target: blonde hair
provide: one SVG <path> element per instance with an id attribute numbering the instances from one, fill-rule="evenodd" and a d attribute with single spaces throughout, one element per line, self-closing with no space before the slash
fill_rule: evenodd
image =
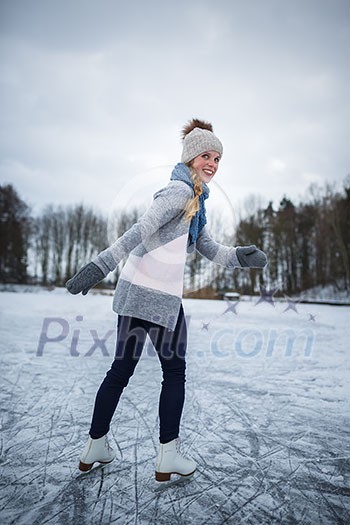
<path id="1" fill-rule="evenodd" d="M 187 202 L 185 209 L 185 218 L 186 222 L 189 222 L 199 209 L 199 196 L 203 193 L 203 188 L 202 181 L 200 177 L 191 166 L 191 163 L 187 164 L 190 169 L 191 176 L 194 186 L 194 197 Z"/>

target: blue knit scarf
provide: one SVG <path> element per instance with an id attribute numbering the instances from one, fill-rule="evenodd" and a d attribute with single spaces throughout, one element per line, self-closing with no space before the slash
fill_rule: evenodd
<path id="1" fill-rule="evenodd" d="M 205 201 L 209 196 L 209 189 L 207 185 L 203 182 L 203 189 L 202 193 L 199 197 L 199 209 L 193 217 L 192 217 L 189 230 L 189 246 L 193 245 L 196 241 L 198 237 L 200 232 L 207 222 L 206 217 Z M 174 168 L 171 176 L 171 180 L 179 180 L 184 182 L 194 190 L 194 184 L 191 177 L 190 169 L 183 163 L 178 163 Z"/>

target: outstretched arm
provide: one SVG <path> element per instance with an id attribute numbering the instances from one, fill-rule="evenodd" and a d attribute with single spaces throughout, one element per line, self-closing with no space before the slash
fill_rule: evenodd
<path id="1" fill-rule="evenodd" d="M 109 272 L 113 271 L 121 260 L 127 256 L 132 250 L 142 242 L 144 242 L 165 224 L 177 215 L 183 212 L 191 190 L 188 186 L 182 183 L 176 183 L 172 182 L 166 187 L 156 193 L 152 204 L 140 219 L 126 232 L 120 237 L 109 247 L 98 254 L 93 260 L 78 271 L 72 278 L 67 281 L 66 286 L 69 292 L 73 294 L 77 294 L 81 292 L 86 295 L 90 289 L 107 276 Z"/>
<path id="2" fill-rule="evenodd" d="M 267 259 L 265 253 L 260 250 L 254 245 L 243 247 L 229 247 L 215 241 L 210 235 L 206 227 L 204 227 L 201 231 L 196 243 L 196 248 L 199 253 L 208 259 L 227 268 L 240 267 L 238 268 L 246 267 L 263 268 L 267 263 Z"/>

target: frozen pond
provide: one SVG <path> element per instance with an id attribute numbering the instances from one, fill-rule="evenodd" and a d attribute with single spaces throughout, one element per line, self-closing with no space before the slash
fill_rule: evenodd
<path id="1" fill-rule="evenodd" d="M 79 454 L 86 440 L 95 393 L 113 358 L 116 316 L 111 310 L 111 297 L 90 293 L 87 297 L 69 295 L 62 289 L 37 293 L 0 293 L 1 321 L 1 487 L 0 518 L 1 524 L 110 524 L 270 524 L 350 524 L 350 448 L 349 373 L 350 307 L 297 304 L 295 309 L 284 303 L 241 301 L 234 311 L 225 312 L 227 306 L 224 301 L 183 301 L 189 327 L 186 400 L 181 435 L 184 449 L 199 465 L 192 480 L 159 488 L 154 479 L 154 467 L 158 438 L 157 414 L 161 375 L 158 360 L 148 345 L 135 373 L 123 395 L 112 424 L 111 440 L 118 452 L 116 461 L 102 468 L 98 467 L 88 474 L 80 474 L 77 468 Z"/>

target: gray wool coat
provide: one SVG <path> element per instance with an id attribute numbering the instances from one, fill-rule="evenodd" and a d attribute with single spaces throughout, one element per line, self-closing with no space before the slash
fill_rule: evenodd
<path id="1" fill-rule="evenodd" d="M 167 186 L 155 193 L 151 206 L 135 224 L 109 247 L 100 253 L 93 261 L 106 275 L 115 269 L 119 262 L 127 257 L 127 260 L 120 275 L 116 288 L 113 301 L 113 310 L 118 314 L 139 318 L 156 323 L 174 331 L 182 299 L 184 271 L 187 252 L 188 237 L 190 222 L 185 220 L 185 206 L 189 199 L 193 198 L 193 190 L 185 182 L 175 180 L 170 182 Z M 241 267 L 236 255 L 236 248 L 225 246 L 213 240 L 204 226 L 197 239 L 195 249 L 206 258 L 228 268 Z"/>

